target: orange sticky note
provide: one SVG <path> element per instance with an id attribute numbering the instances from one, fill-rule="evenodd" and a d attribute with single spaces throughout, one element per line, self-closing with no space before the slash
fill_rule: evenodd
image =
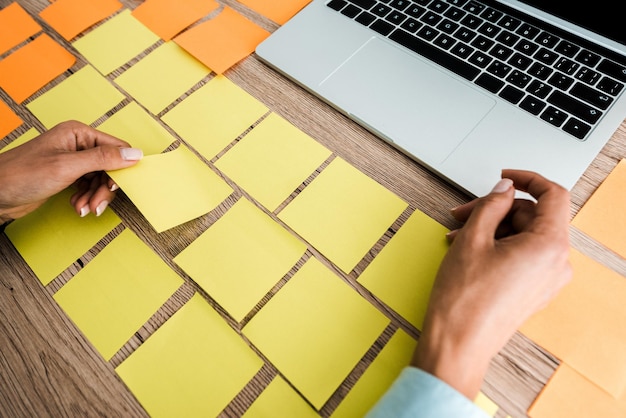
<path id="1" fill-rule="evenodd" d="M 57 0 L 40 12 L 40 16 L 62 36 L 69 41 L 83 31 L 102 20 L 108 17 L 124 6 L 117 0 L 92 0 L 88 1 L 80 0 Z"/>
<path id="2" fill-rule="evenodd" d="M 16 102 L 20 103 L 72 66 L 75 62 L 75 57 L 46 34 L 42 34 L 36 39 L 0 61 L 0 87 L 13 98 Z"/>
<path id="3" fill-rule="evenodd" d="M 17 45 L 21 42 L 41 31 L 41 28 L 33 19 L 18 3 L 14 2 L 0 11 L 0 55 Z"/>
<path id="4" fill-rule="evenodd" d="M 596 417 L 609 418 L 623 418 L 626 414 L 626 395 L 617 399 L 612 397 L 566 364 L 561 364 L 546 386 L 528 411 L 528 415 L 532 418 L 552 418 L 557 417 L 580 418 Z"/>
<path id="5" fill-rule="evenodd" d="M 572 225 L 590 236 L 617 253 L 626 258 L 626 223 L 626 195 L 623 191 L 626 186 L 626 159 L 623 159 L 614 169 L 594 193 L 572 221 Z"/>
<path id="6" fill-rule="evenodd" d="M 270 1 L 266 0 L 238 0 L 243 4 L 281 25 L 285 23 L 306 5 L 312 0 L 274 0 Z"/>
<path id="7" fill-rule="evenodd" d="M 258 44 L 267 37 L 269 33 L 232 9 L 225 6 L 222 12 L 216 17 L 188 30 L 174 39 L 175 42 L 200 61 L 217 73 L 221 74 L 233 65 L 252 53 Z"/>
<path id="8" fill-rule="evenodd" d="M 521 328 L 521 332 L 613 396 L 617 397 L 626 392 L 626 331 L 626 321 L 626 278 L 591 259 L 576 250 L 571 250 L 570 259 L 574 274 L 572 280 L 546 308 L 531 317 Z"/>
<path id="9" fill-rule="evenodd" d="M 132 12 L 133 16 L 140 21 L 166 42 L 186 28 L 219 7 L 219 4 L 213 0 L 147 0 L 141 4 Z"/>
<path id="10" fill-rule="evenodd" d="M 23 123 L 22 119 L 14 113 L 8 105 L 2 101 L 0 101 L 0 139 L 4 138 L 7 135 Z"/>

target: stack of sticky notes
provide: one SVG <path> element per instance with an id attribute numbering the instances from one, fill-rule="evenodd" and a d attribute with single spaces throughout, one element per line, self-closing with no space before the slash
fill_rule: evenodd
<path id="1" fill-rule="evenodd" d="M 576 250 L 572 250 L 570 259 L 574 273 L 573 279 L 546 309 L 538 313 L 525 324 L 521 331 L 561 360 L 560 366 L 529 412 L 533 418 L 552 417 L 556 411 L 569 417 L 586 417 L 590 416 L 619 417 L 626 416 L 626 329 L 624 325 L 626 321 L 626 277 L 593 260 Z M 626 257 L 625 237 L 626 233 L 626 224 L 623 216 L 626 211 L 626 202 L 623 191 L 626 186 L 626 160 L 622 160 L 596 191 L 572 221 L 572 225 L 623 257 Z"/>

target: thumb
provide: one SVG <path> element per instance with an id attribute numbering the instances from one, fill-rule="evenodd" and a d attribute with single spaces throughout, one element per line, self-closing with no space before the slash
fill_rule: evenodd
<path id="1" fill-rule="evenodd" d="M 463 229 L 465 233 L 475 237 L 483 237 L 489 240 L 493 240 L 497 229 L 511 209 L 514 201 L 515 191 L 512 180 L 505 178 L 499 181 L 488 195 L 480 199 L 469 217 Z"/>
<path id="2" fill-rule="evenodd" d="M 108 145 L 103 145 L 92 148 L 68 154 L 69 164 L 67 164 L 68 170 L 72 170 L 71 176 L 75 179 L 80 177 L 85 174 L 96 171 L 107 171 L 120 169 L 129 167 L 137 163 L 143 157 L 143 153 L 141 149 L 133 148 L 124 148 Z"/>

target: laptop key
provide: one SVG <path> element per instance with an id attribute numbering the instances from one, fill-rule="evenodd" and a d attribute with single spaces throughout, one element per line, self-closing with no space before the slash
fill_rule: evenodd
<path id="1" fill-rule="evenodd" d="M 471 81 L 479 74 L 480 70 L 475 67 L 428 43 L 400 29 L 396 29 L 389 37 L 391 40 L 395 41 L 409 49 L 446 68 L 458 75 L 466 79 Z"/>
<path id="2" fill-rule="evenodd" d="M 347 2 L 343 0 L 332 0 L 326 5 L 329 7 L 337 11 L 340 11 L 345 5 L 346 7 Z"/>
<path id="3" fill-rule="evenodd" d="M 584 84 L 577 82 L 570 91 L 572 95 L 603 110 L 607 109 L 612 102 L 613 102 L 613 98 L 607 94 L 594 89 Z"/>
<path id="4" fill-rule="evenodd" d="M 597 67 L 598 71 L 602 72 L 609 76 L 614 78 L 619 81 L 626 82 L 626 67 L 615 63 L 606 59 L 604 59 Z"/>
<path id="5" fill-rule="evenodd" d="M 615 81 L 607 77 L 605 77 L 598 83 L 597 87 L 602 91 L 615 96 L 621 92 L 624 86 L 623 84 Z"/>
<path id="6" fill-rule="evenodd" d="M 369 27 L 373 29 L 373 30 L 381 34 L 382 35 L 387 36 L 395 27 L 391 24 L 383 20 L 379 19 L 378 19 Z"/>
<path id="7" fill-rule="evenodd" d="M 346 16 L 351 18 L 355 18 L 361 11 L 361 9 L 351 4 L 349 4 L 342 10 L 341 11 L 342 14 Z"/>
<path id="8" fill-rule="evenodd" d="M 602 112 L 588 105 L 577 99 L 571 97 L 556 89 L 548 98 L 547 101 L 551 104 L 569 113 L 587 123 L 594 124 L 598 121 L 602 114 Z"/>
<path id="9" fill-rule="evenodd" d="M 577 79 L 582 81 L 590 85 L 594 85 L 601 77 L 601 74 L 597 72 L 586 67 L 582 67 L 575 76 Z"/>
<path id="10" fill-rule="evenodd" d="M 410 1 L 408 0 L 393 0 L 388 4 L 392 7 L 400 11 L 402 11 L 408 7 L 410 3 Z"/>
<path id="11" fill-rule="evenodd" d="M 412 33 L 414 33 L 420 28 L 424 25 L 416 20 L 412 18 L 408 18 L 401 26 L 402 28 Z"/>
<path id="12" fill-rule="evenodd" d="M 503 81 L 487 73 L 483 73 L 476 79 L 475 83 L 480 86 L 493 93 L 497 93 L 505 84 Z"/>
<path id="13" fill-rule="evenodd" d="M 355 20 L 365 26 L 369 26 L 370 24 L 376 20 L 376 17 L 370 13 L 363 11 Z"/>
<path id="14" fill-rule="evenodd" d="M 350 2 L 363 9 L 368 10 L 373 7 L 376 3 L 376 0 L 347 0 Z"/>
<path id="15" fill-rule="evenodd" d="M 516 104 L 524 97 L 524 92 L 521 90 L 509 85 L 507 85 L 498 95 L 511 103 Z"/>
<path id="16" fill-rule="evenodd" d="M 371 11 L 372 13 L 380 17 L 383 17 L 387 15 L 392 9 L 389 7 L 383 4 L 379 4 L 372 8 Z"/>
<path id="17" fill-rule="evenodd" d="M 523 109 L 536 116 L 540 114 L 543 109 L 546 105 L 545 103 L 533 96 L 528 95 L 520 102 L 519 106 Z"/>
<path id="18" fill-rule="evenodd" d="M 574 118 L 570 118 L 565 124 L 562 128 L 564 131 L 575 137 L 579 139 L 584 139 L 587 134 L 591 129 L 590 126 Z"/>
<path id="19" fill-rule="evenodd" d="M 541 114 L 540 118 L 546 121 L 555 126 L 560 127 L 564 123 L 567 118 L 567 114 L 564 112 L 552 106 L 548 106 L 548 108 Z"/>
<path id="20" fill-rule="evenodd" d="M 531 77 L 526 74 L 522 72 L 514 69 L 506 79 L 506 81 L 517 87 L 521 88 L 525 88 L 531 80 Z"/>

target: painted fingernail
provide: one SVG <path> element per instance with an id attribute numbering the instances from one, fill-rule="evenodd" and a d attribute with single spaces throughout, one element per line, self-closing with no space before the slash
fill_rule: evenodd
<path id="1" fill-rule="evenodd" d="M 495 185 L 491 192 L 492 193 L 503 193 L 510 189 L 513 185 L 513 181 L 511 179 L 503 178 Z"/>
<path id="2" fill-rule="evenodd" d="M 119 188 L 119 186 L 115 183 L 113 183 L 109 190 L 112 192 L 118 190 Z"/>
<path id="3" fill-rule="evenodd" d="M 87 204 L 80 209 L 80 217 L 84 217 L 91 212 Z"/>
<path id="4" fill-rule="evenodd" d="M 139 160 L 143 157 L 143 153 L 141 149 L 133 148 L 120 148 L 120 153 L 123 160 L 130 161 L 135 161 Z"/>
<path id="5" fill-rule="evenodd" d="M 96 216 L 100 216 L 104 211 L 107 207 L 109 203 L 108 201 L 104 200 L 97 206 L 96 211 Z"/>
<path id="6" fill-rule="evenodd" d="M 446 239 L 447 237 L 448 241 L 452 241 L 455 238 L 459 231 L 458 229 L 457 229 L 449 231 L 446 235 Z"/>

